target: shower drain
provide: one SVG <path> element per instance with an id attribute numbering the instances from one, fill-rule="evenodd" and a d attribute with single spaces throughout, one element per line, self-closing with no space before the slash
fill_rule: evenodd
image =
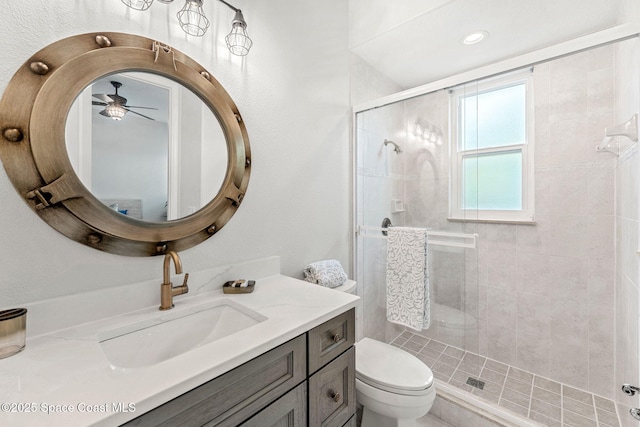
<path id="1" fill-rule="evenodd" d="M 485 383 L 486 382 L 481 381 L 481 380 L 470 377 L 469 376 L 465 384 L 472 386 L 481 390 L 483 390 Z"/>

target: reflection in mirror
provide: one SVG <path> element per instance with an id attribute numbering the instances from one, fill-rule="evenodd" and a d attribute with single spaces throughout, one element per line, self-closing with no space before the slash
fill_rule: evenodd
<path id="1" fill-rule="evenodd" d="M 160 222 L 181 218 L 196 212 L 212 200 L 221 188 L 228 165 L 228 153 L 225 135 L 215 115 L 193 92 L 170 79 L 150 73 L 128 72 L 104 76 L 94 82 L 78 95 L 69 112 L 66 124 L 66 144 L 69 158 L 74 169 L 83 184 L 101 202 L 122 214 L 149 222 Z"/>

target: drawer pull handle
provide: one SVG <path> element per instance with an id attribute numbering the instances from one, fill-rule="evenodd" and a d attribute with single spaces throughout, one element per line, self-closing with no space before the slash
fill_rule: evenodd
<path id="1" fill-rule="evenodd" d="M 342 338 L 343 337 L 339 334 L 341 333 L 338 333 L 334 335 L 333 338 L 334 343 L 338 343 Z"/>
<path id="2" fill-rule="evenodd" d="M 339 393 L 335 393 L 332 391 L 330 391 L 330 397 L 333 401 L 337 403 L 340 400 L 341 396 Z"/>

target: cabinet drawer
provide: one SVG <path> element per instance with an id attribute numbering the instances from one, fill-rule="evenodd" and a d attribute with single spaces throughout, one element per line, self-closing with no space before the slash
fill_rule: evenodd
<path id="1" fill-rule="evenodd" d="M 300 383 L 305 380 L 306 349 L 305 336 L 302 335 L 206 383 L 129 422 L 126 426 L 203 426 L 236 426 Z"/>
<path id="2" fill-rule="evenodd" d="M 355 347 L 351 348 L 309 378 L 309 427 L 342 427 L 355 413 L 356 406 L 355 385 Z"/>
<path id="3" fill-rule="evenodd" d="M 355 341 L 355 309 L 352 309 L 336 317 L 309 331 L 308 338 L 309 374 L 312 374 L 353 345 Z"/>
<path id="4" fill-rule="evenodd" d="M 241 427 L 305 427 L 307 422 L 307 382 L 301 384 L 251 418 L 246 422 L 241 425 Z"/>

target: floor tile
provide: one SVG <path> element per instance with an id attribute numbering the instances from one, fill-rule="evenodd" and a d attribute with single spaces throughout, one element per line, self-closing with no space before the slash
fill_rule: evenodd
<path id="1" fill-rule="evenodd" d="M 496 361 L 477 354 L 405 331 L 391 342 L 395 346 L 401 347 L 422 360 L 430 367 L 436 379 L 450 384 L 476 396 L 492 404 L 497 405 L 549 427 L 620 427 L 616 406 L 612 400 L 539 376 L 525 370 Z M 450 426 L 446 424 L 430 424 L 428 416 L 420 426 L 468 427 L 466 426 Z M 469 377 L 483 382 L 482 389 L 467 384 Z"/>

